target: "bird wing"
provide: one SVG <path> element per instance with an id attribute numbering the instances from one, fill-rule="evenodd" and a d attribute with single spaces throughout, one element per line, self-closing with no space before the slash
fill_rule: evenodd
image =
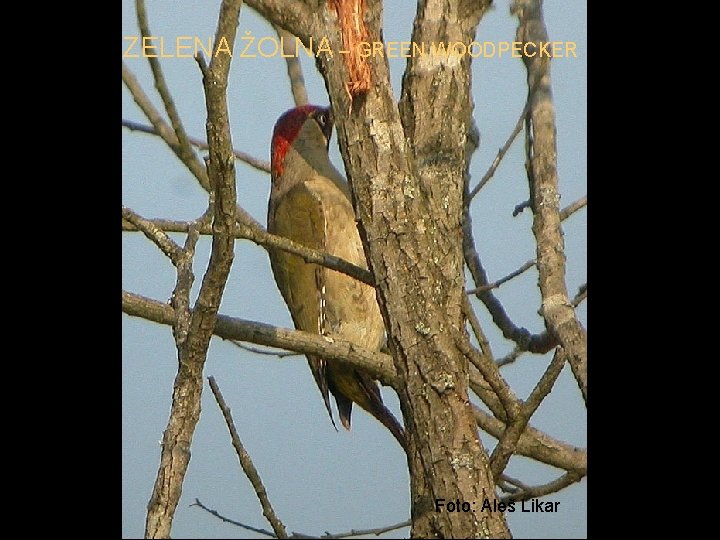
<path id="1" fill-rule="evenodd" d="M 379 350 L 384 340 L 384 324 L 379 309 L 374 288 L 342 273 L 323 267 L 326 303 L 324 307 L 326 329 L 330 333 L 373 350 Z M 334 184 L 326 180 L 313 179 L 307 182 L 308 188 L 314 192 L 330 212 L 328 220 L 330 224 L 326 231 L 324 249 L 334 255 L 363 268 L 368 268 L 353 209 L 349 197 Z"/>
<path id="2" fill-rule="evenodd" d="M 301 257 L 279 250 L 271 250 L 270 256 L 272 269 L 279 289 L 288 306 L 296 328 L 305 331 L 322 334 L 326 334 L 325 303 L 325 274 L 321 266 L 306 263 Z M 298 184 L 289 190 L 274 206 L 272 218 L 268 220 L 270 232 L 293 240 L 307 247 L 326 251 L 326 221 L 322 200 L 304 184 Z M 308 363 L 314 378 L 319 388 L 332 423 L 336 428 L 330 407 L 328 382 L 326 372 L 327 364 L 324 359 L 311 355 L 307 355 Z"/>
<path id="3" fill-rule="evenodd" d="M 384 326 L 377 302 L 374 288 L 339 272 L 322 267 L 325 301 L 323 305 L 325 332 L 373 350 L 379 350 L 384 339 Z M 309 180 L 306 184 L 326 207 L 327 220 L 331 225 L 326 229 L 324 250 L 361 267 L 367 268 L 365 255 L 355 220 L 355 216 L 349 197 L 333 183 L 321 178 Z M 340 419 L 345 428 L 349 429 L 353 401 L 379 418 L 384 409 L 379 388 L 370 376 L 351 367 L 335 362 L 328 364 L 326 374 L 330 390 L 335 397 Z"/>

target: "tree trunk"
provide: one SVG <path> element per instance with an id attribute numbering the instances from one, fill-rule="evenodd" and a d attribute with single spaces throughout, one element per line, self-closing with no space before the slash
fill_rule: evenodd
<path id="1" fill-rule="evenodd" d="M 462 309 L 464 283 L 461 221 L 465 144 L 472 112 L 469 56 L 417 57 L 409 60 L 403 84 L 403 95 L 399 112 L 392 94 L 386 57 L 376 54 L 369 56 L 372 79 L 369 92 L 355 97 L 351 105 L 346 85 L 349 78 L 341 55 L 321 55 L 317 62 L 325 78 L 336 117 L 340 147 L 353 192 L 354 203 L 368 259 L 376 279 L 378 298 L 388 331 L 389 343 L 401 382 L 399 396 L 408 438 L 408 463 L 411 477 L 412 537 L 431 538 L 510 537 L 502 512 L 483 510 L 485 500 L 494 509 L 495 486 L 488 467 L 487 455 L 481 444 L 468 395 L 468 362 L 457 343 L 468 339 Z M 469 44 L 486 5 L 475 2 L 430 0 L 420 3 L 413 35 L 414 43 L 458 42 Z M 381 3 L 367 2 L 365 18 L 370 42 L 381 42 Z M 328 9 L 330 24 L 326 30 L 334 51 L 342 50 L 342 42 L 333 12 Z M 449 511 L 446 503 L 458 501 L 471 511 Z"/>

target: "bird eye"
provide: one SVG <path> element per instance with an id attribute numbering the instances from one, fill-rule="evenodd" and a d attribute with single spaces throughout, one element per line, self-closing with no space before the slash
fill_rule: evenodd
<path id="1" fill-rule="evenodd" d="M 323 112 L 316 117 L 317 121 L 321 127 L 325 127 L 327 124 L 328 119 L 327 116 L 327 112 Z"/>

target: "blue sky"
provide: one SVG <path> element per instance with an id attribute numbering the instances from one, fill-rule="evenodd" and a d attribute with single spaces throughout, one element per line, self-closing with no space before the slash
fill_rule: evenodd
<path id="1" fill-rule="evenodd" d="M 314 535 L 387 525 L 409 518 L 408 474 L 402 451 L 380 424 L 359 409 L 353 416 L 353 431 L 334 432 L 304 358 L 260 357 L 216 338 L 211 343 L 205 374 L 214 375 L 233 413 L 240 436 L 263 479 L 273 506 L 288 530 Z M 177 360 L 170 328 L 122 315 L 123 380 L 122 531 L 125 538 L 143 536 L 145 511 L 157 469 Z M 254 537 L 251 533 L 222 522 L 191 504 L 196 498 L 227 516 L 256 527 L 268 528 L 252 488 L 240 469 L 219 411 L 206 384 L 189 470 L 173 528 L 173 537 Z M 578 57 L 553 59 L 552 74 L 558 134 L 558 165 L 563 207 L 587 193 L 587 40 L 585 3 L 546 0 L 544 10 L 550 40 L 576 42 Z M 530 213 L 512 217 L 513 207 L 528 198 L 521 136 L 488 184 L 473 201 L 473 225 L 478 249 L 491 280 L 499 279 L 535 256 Z M 122 130 L 122 203 L 146 217 L 188 220 L 198 217 L 208 204 L 205 192 L 158 138 Z M 293 105 L 284 61 L 281 57 L 242 59 L 235 56 L 230 73 L 229 108 L 234 147 L 268 161 L 270 136 L 276 118 Z M 481 133 L 481 145 L 472 162 L 473 185 L 478 182 L 514 126 L 526 98 L 525 71 L 520 58 L 498 57 L 473 61 L 474 116 Z M 266 251 L 249 242 L 238 240 L 233 267 L 220 310 L 224 314 L 292 328 L 291 318 L 273 281 Z M 174 269 L 168 260 L 140 234 L 122 233 L 123 289 L 166 302 L 175 284 Z M 507 514 L 514 537 L 586 537 L 587 480 L 543 499 L 560 502 L 557 514 Z M 177 36 L 197 36 L 205 41 L 214 34 L 220 0 L 174 2 L 151 0 L 147 2 L 151 31 L 171 44 Z M 532 425 L 575 446 L 586 446 L 586 413 L 568 367 L 533 419 Z M 191 58 L 165 58 L 160 62 L 189 135 L 205 138 L 205 107 L 199 70 Z M 495 291 L 515 323 L 536 332 L 542 331 L 536 273 L 533 269 Z M 568 264 L 567 281 L 571 296 L 587 278 L 586 208 L 563 223 Z M 237 162 L 238 203 L 265 225 L 270 177 Z M 509 2 L 501 0 L 481 21 L 476 41 L 513 41 L 517 22 L 509 13 Z M 502 371 L 519 397 L 527 397 L 550 359 L 526 355 Z M 409 41 L 416 2 L 385 1 L 385 41 Z M 530 484 L 549 482 L 561 472 L 520 457 L 512 458 L 506 473 Z M 482 305 L 473 302 L 497 358 L 511 351 L 513 344 L 502 338 Z M 310 102 L 327 105 L 325 87 L 311 60 L 302 59 Z M 244 6 L 237 35 L 276 36 L 270 26 Z M 146 59 L 124 59 L 160 109 Z M 123 0 L 123 36 L 138 36 L 133 1 Z M 209 237 L 198 242 L 195 270 L 197 290 L 209 256 Z M 123 89 L 123 118 L 147 123 L 127 91 Z M 394 94 L 399 96 L 405 59 L 389 59 Z M 342 170 L 342 161 L 333 135 L 330 158 Z M 395 396 L 384 388 L 385 402 L 401 417 Z M 483 433 L 483 442 L 491 452 L 496 440 Z M 382 537 L 407 537 L 407 528 Z M 586 301 L 578 311 L 586 325 Z"/>

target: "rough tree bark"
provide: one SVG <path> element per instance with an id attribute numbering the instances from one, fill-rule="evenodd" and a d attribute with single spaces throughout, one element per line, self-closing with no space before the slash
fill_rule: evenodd
<path id="1" fill-rule="evenodd" d="M 346 87 L 349 76 L 341 54 L 319 54 L 318 61 L 334 111 L 340 148 L 353 192 L 354 204 L 370 267 L 376 279 L 378 299 L 384 316 L 396 370 L 401 380 L 398 392 L 409 442 L 408 459 L 411 481 L 412 537 L 431 538 L 510 537 L 502 512 L 481 512 L 482 502 L 496 500 L 495 487 L 468 396 L 468 361 L 459 345 L 468 343 L 462 307 L 464 284 L 462 240 L 462 198 L 465 163 L 465 139 L 471 123 L 470 60 L 468 56 L 425 57 L 409 60 L 399 109 L 391 92 L 387 58 L 375 53 L 368 58 L 372 75 L 370 91 L 351 100 Z M 490 2 L 450 0 L 420 0 L 413 35 L 414 42 L 472 42 L 479 20 Z M 274 1 L 248 0 L 247 5 L 256 9 L 270 21 L 302 38 L 327 36 L 333 52 L 344 49 L 335 12 L 322 1 L 314 11 L 296 1 L 286 12 Z M 382 42 L 382 2 L 366 2 L 365 22 L 370 42 Z M 476 512 L 436 512 L 436 499 L 468 501 Z"/>

